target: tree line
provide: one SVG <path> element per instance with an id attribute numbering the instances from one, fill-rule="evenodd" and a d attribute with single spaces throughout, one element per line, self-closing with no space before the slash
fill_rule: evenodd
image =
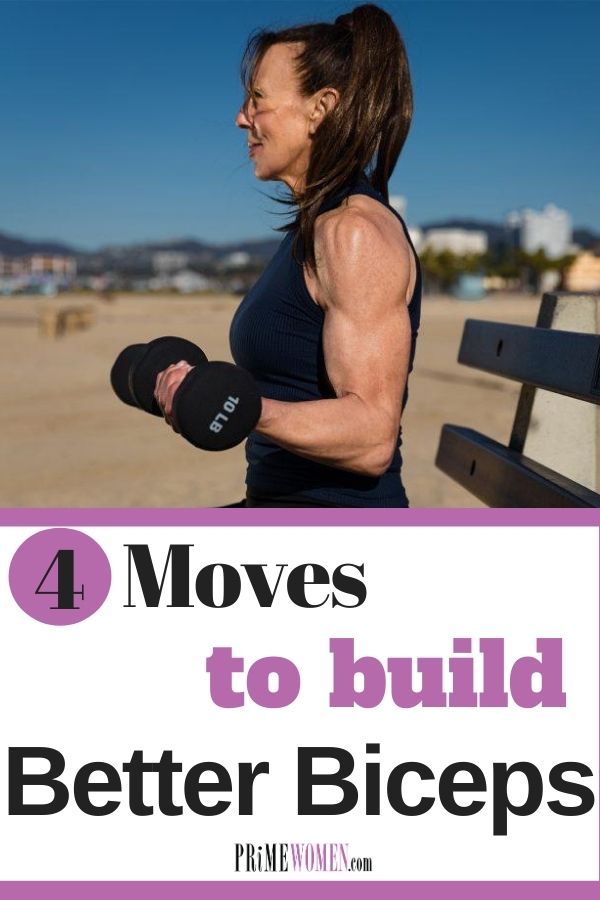
<path id="1" fill-rule="evenodd" d="M 463 273 L 479 274 L 483 276 L 497 276 L 512 282 L 515 287 L 525 290 L 538 291 L 542 274 L 550 270 L 557 271 L 561 277 L 557 289 L 563 288 L 566 273 L 576 258 L 576 254 L 570 254 L 557 258 L 549 258 L 543 249 L 530 254 L 519 248 L 490 249 L 484 253 L 458 254 L 448 250 L 437 251 L 431 248 L 426 248 L 419 253 L 423 274 L 425 291 L 449 291 Z"/>

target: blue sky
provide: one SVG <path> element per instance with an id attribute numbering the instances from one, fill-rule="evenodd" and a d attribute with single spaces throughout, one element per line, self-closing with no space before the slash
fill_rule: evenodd
<path id="1" fill-rule="evenodd" d="M 82 247 L 191 235 L 215 243 L 267 235 L 280 221 L 267 195 L 276 186 L 255 181 L 242 134 L 232 125 L 240 100 L 239 59 L 251 30 L 333 18 L 356 2 L 147 0 L 0 0 L 0 231 L 29 237 L 61 239 Z M 406 195 L 409 225 L 451 216 L 465 216 L 500 221 L 510 209 L 553 202 L 571 212 L 575 224 L 600 229 L 600 117 L 598 113 L 600 2 L 581 0 L 410 0 L 381 3 L 393 16 L 402 33 L 409 53 L 415 98 L 413 126 L 391 182 L 391 192 Z"/>

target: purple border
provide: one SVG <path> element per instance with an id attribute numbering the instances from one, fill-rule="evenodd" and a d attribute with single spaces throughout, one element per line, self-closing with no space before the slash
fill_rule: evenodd
<path id="1" fill-rule="evenodd" d="M 372 882 L 368 881 L 348 882 L 298 881 L 250 882 L 81 882 L 0 882 L 0 895 L 8 900 L 105 900 L 109 897 L 113 900 L 199 900 L 235 900 L 243 895 L 244 900 L 307 900 L 307 896 L 321 900 L 365 900 L 367 895 L 382 900 L 481 900 L 523 900 L 538 896 L 550 900 L 598 900 L 599 892 L 598 882 L 434 882 Z"/>
<path id="2" fill-rule="evenodd" d="M 114 900 L 215 900 L 231 900 L 243 894 L 244 900 L 306 900 L 307 892 L 317 900 L 364 900 L 367 893 L 379 900 L 504 900 L 510 895 L 511 900 L 566 900 L 597 900 L 600 896 L 600 881 L 562 882 L 540 881 L 450 881 L 393 882 L 351 881 L 278 881 L 161 882 L 139 881 L 5 881 L 0 883 L 0 897 L 9 900 L 105 900 L 108 895 Z M 0 526 L 78 525 L 83 526 L 244 525 L 361 526 L 600 526 L 600 509 L 488 509 L 330 510 L 258 510 L 122 508 L 20 508 L 16 509 L 0 509 Z"/>
<path id="3" fill-rule="evenodd" d="M 600 509 L 546 509 L 542 508 L 472 509 L 286 509 L 130 508 L 16 508 L 12 509 L 0 509 L 0 525 L 23 526 L 49 525 L 110 526 L 197 526 L 266 525 L 327 526 L 486 526 L 490 525 L 521 526 L 600 526 Z"/>

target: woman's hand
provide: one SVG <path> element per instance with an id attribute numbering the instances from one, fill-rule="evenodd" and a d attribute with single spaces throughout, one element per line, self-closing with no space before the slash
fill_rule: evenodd
<path id="1" fill-rule="evenodd" d="M 158 374 L 155 385 L 154 396 L 167 423 L 179 434 L 172 418 L 174 395 L 184 379 L 194 367 L 183 360 L 170 366 Z"/>

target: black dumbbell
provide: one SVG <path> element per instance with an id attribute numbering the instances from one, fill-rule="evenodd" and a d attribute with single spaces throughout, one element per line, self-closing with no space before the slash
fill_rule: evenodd
<path id="1" fill-rule="evenodd" d="M 177 430 L 194 446 L 207 450 L 222 450 L 231 448 L 245 439 L 255 426 L 260 416 L 261 400 L 255 381 L 245 370 L 226 362 L 209 362 L 199 347 L 184 339 L 164 336 L 146 344 L 131 345 L 121 352 L 111 371 L 111 384 L 118 397 L 128 405 L 135 406 L 155 415 L 162 415 L 153 394 L 158 373 L 174 363 L 185 360 L 194 367 L 186 376 L 174 395 L 172 417 Z"/>
<path id="2" fill-rule="evenodd" d="M 159 372 L 184 359 L 192 365 L 203 365 L 208 362 L 207 357 L 199 347 L 185 339 L 167 336 L 156 339 L 146 344 L 137 344 L 126 347 L 118 356 L 112 368 L 110 377 L 112 387 L 119 398 L 126 404 L 137 407 L 154 415 L 163 416 L 154 396 L 156 379 Z"/>

